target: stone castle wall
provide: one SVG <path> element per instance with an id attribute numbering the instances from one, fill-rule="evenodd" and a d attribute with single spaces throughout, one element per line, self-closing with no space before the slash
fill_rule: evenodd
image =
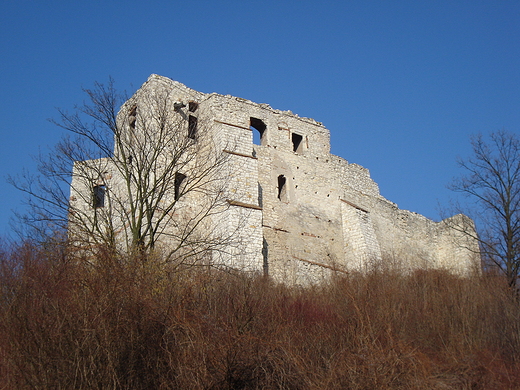
<path id="1" fill-rule="evenodd" d="M 170 100 L 181 102 L 196 101 L 199 106 L 197 115 L 199 123 L 213 140 L 216 149 L 229 155 L 221 179 L 226 181 L 225 194 L 230 207 L 213 221 L 221 231 L 235 231 L 236 241 L 219 261 L 235 268 L 267 273 L 276 279 L 292 283 L 315 282 L 335 272 L 363 271 L 372 266 L 389 262 L 404 269 L 434 267 L 448 268 L 463 274 L 471 271 L 479 261 L 474 253 L 477 243 L 465 240 L 466 247 L 461 246 L 460 241 L 466 239 L 441 222 L 436 223 L 418 214 L 401 209 L 380 195 L 378 186 L 371 178 L 367 169 L 330 154 L 330 133 L 323 125 L 311 119 L 302 118 L 287 111 L 274 110 L 270 106 L 227 95 L 205 94 L 192 90 L 179 83 L 153 74 L 131 100 L 164 89 L 168 90 Z M 257 145 L 253 142 L 255 133 L 261 138 Z"/>

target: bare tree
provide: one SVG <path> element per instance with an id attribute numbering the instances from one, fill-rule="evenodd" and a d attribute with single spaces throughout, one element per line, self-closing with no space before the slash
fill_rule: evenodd
<path id="1" fill-rule="evenodd" d="M 28 195 L 30 211 L 24 218 L 24 222 L 43 235 L 66 231 L 71 241 L 82 248 L 101 245 L 127 252 L 149 253 L 160 247 L 166 254 L 165 259 L 198 259 L 206 253 L 221 248 L 225 237 L 216 231 L 215 218 L 229 206 L 224 198 L 226 154 L 216 147 L 202 115 L 198 113 L 198 102 L 176 101 L 167 87 L 142 88 L 128 100 L 114 88 L 114 83 L 111 79 L 107 85 L 96 83 L 94 88 L 84 90 L 90 100 L 69 113 L 59 109 L 60 118 L 53 122 L 67 131 L 69 135 L 62 140 L 49 155 L 38 157 L 39 175 L 25 174 L 17 178 L 9 178 L 10 182 Z"/>
<path id="2" fill-rule="evenodd" d="M 469 208 L 477 224 L 478 235 L 471 229 L 463 231 L 478 240 L 482 257 L 487 263 L 497 267 L 506 276 L 510 286 L 514 288 L 517 284 L 520 268 L 520 143 L 520 139 L 517 135 L 504 131 L 498 131 L 490 134 L 488 141 L 480 134 L 472 137 L 471 142 L 473 154 L 469 159 L 460 159 L 458 163 L 465 173 L 451 183 L 449 188 L 468 197 L 472 202 Z"/>

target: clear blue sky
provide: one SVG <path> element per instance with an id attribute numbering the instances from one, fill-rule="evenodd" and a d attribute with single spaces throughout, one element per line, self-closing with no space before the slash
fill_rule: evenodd
<path id="1" fill-rule="evenodd" d="M 445 205 L 452 194 L 444 187 L 458 172 L 455 157 L 469 155 L 469 134 L 505 128 L 516 133 L 520 128 L 520 1 L 369 1 L 225 1 L 97 1 L 56 1 L 0 0 L 0 133 L 0 189 L 3 194 L 0 206 L 0 235 L 8 232 L 8 220 L 13 209 L 22 210 L 21 194 L 5 183 L 4 175 L 20 173 L 23 167 L 33 170 L 34 166 L 30 156 L 46 150 L 62 136 L 62 131 L 46 120 L 56 116 L 56 107 L 71 108 L 85 99 L 80 89 L 113 76 L 119 88 L 134 92 L 152 72 L 166 76 L 206 93 L 215 92 L 246 98 L 323 122 L 331 132 L 332 152 L 352 162 L 365 166 L 379 185 L 382 195 L 404 208 L 438 220 L 437 204 Z"/>

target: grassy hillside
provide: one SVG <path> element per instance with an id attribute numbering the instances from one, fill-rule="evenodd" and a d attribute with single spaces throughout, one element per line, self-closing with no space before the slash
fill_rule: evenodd
<path id="1" fill-rule="evenodd" d="M 202 268 L 172 269 L 160 265 L 160 259 L 134 260 L 101 253 L 93 264 L 81 261 L 56 249 L 45 249 L 25 244 L 12 248 L 4 248 L 0 255 L 0 389 L 512 389 L 520 387 L 520 306 L 499 276 L 486 275 L 463 279 L 438 271 L 422 271 L 406 276 L 390 271 L 374 271 L 366 275 L 342 275 L 326 285 L 301 288 L 276 285 L 266 279 Z"/>

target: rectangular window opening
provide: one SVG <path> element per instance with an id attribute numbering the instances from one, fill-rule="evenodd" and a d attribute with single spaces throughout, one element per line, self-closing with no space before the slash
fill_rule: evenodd
<path id="1" fill-rule="evenodd" d="M 250 117 L 250 130 L 252 130 L 253 134 L 253 143 L 256 145 L 263 145 L 265 141 L 264 137 L 266 128 L 266 126 L 264 122 L 258 118 Z"/>
<path id="2" fill-rule="evenodd" d="M 192 139 L 196 139 L 197 129 L 198 118 L 194 116 L 190 115 L 188 119 L 188 137 Z"/>
<path id="3" fill-rule="evenodd" d="M 187 177 L 183 174 L 178 172 L 175 173 L 174 186 L 174 199 L 177 200 L 183 195 L 184 187 L 184 182 Z"/>
<path id="4" fill-rule="evenodd" d="M 104 185 L 98 185 L 93 187 L 93 207 L 96 208 L 104 207 L 105 206 L 105 202 L 106 186 Z"/>
<path id="5" fill-rule="evenodd" d="M 303 136 L 296 133 L 292 133 L 292 137 L 293 151 L 297 153 L 302 153 L 303 151 Z"/>

